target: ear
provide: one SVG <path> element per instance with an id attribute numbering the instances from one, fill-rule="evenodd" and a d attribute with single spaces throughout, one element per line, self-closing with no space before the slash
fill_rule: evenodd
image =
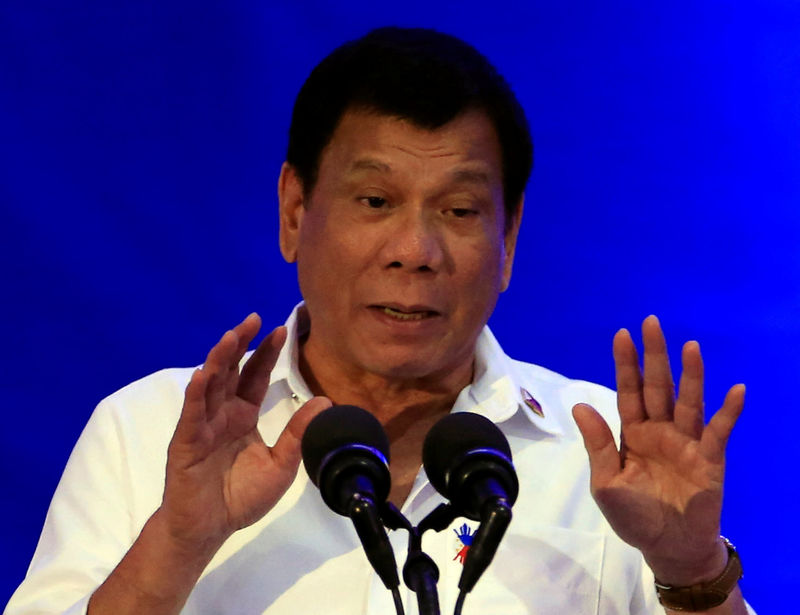
<path id="1" fill-rule="evenodd" d="M 278 184 L 279 211 L 280 217 L 279 244 L 281 253 L 287 262 L 292 263 L 296 261 L 300 230 L 305 207 L 303 186 L 294 168 L 285 161 L 282 166 Z"/>
<path id="2" fill-rule="evenodd" d="M 523 193 L 517 206 L 510 225 L 504 235 L 505 259 L 503 265 L 503 269 L 500 292 L 504 291 L 509 287 L 510 282 L 518 234 L 521 222 L 524 206 L 524 195 Z"/>

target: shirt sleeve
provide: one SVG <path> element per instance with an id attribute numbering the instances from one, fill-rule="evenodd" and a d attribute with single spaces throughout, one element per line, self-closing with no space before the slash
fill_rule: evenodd
<path id="1" fill-rule="evenodd" d="M 127 452 L 121 434 L 119 416 L 114 411 L 112 401 L 105 400 L 95 410 L 72 452 L 50 505 L 37 547 L 25 578 L 7 605 L 5 615 L 56 614 L 85 614 L 90 596 L 105 579 L 124 555 L 140 530 L 132 516 L 131 484 Z"/>

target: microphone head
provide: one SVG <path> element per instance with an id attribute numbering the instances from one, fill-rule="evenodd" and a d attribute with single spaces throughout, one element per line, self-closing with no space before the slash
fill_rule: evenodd
<path id="1" fill-rule="evenodd" d="M 363 478 L 369 482 L 369 487 L 373 488 L 376 500 L 383 503 L 388 497 L 391 482 L 389 468 L 389 442 L 381 424 L 371 413 L 359 407 L 350 405 L 337 405 L 324 410 L 309 423 L 301 442 L 301 449 L 304 466 L 311 480 L 320 490 L 326 504 L 339 514 L 347 515 L 346 504 L 342 497 L 347 491 L 346 482 Z"/>
<path id="2" fill-rule="evenodd" d="M 515 502 L 519 491 L 519 485 L 513 465 L 510 447 L 506 438 L 499 428 L 487 418 L 474 413 L 462 412 L 447 415 L 437 422 L 427 435 L 423 445 L 423 465 L 430 481 L 436 490 L 447 498 L 468 518 L 480 520 L 480 512 L 486 493 L 477 493 L 473 488 L 480 479 L 490 478 L 495 481 L 505 493 L 509 506 Z"/>

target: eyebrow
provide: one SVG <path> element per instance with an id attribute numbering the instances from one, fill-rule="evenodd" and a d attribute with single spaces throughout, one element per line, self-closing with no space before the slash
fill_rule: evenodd
<path id="1" fill-rule="evenodd" d="M 457 169 L 451 175 L 456 183 L 468 183 L 484 185 L 488 185 L 490 182 L 488 173 L 482 170 L 466 169 Z"/>
<path id="2" fill-rule="evenodd" d="M 467 183 L 483 185 L 488 185 L 490 181 L 488 172 L 482 170 L 468 169 L 457 169 L 450 174 L 455 183 Z M 391 174 L 392 170 L 390 165 L 378 159 L 372 158 L 364 158 L 354 161 L 349 168 L 349 172 L 364 171 L 376 171 L 387 174 Z"/>
<path id="3" fill-rule="evenodd" d="M 350 172 L 366 170 L 372 170 L 384 173 L 391 173 L 391 169 L 390 165 L 377 159 L 371 158 L 365 158 L 354 161 L 350 166 L 349 170 Z"/>

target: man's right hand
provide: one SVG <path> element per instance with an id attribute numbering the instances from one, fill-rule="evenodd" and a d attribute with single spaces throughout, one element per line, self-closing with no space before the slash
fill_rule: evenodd
<path id="1" fill-rule="evenodd" d="M 264 339 L 239 372 L 239 363 L 262 324 L 258 315 L 252 314 L 232 330 L 226 332 L 209 353 L 203 367 L 195 371 L 186 389 L 183 408 L 168 450 L 165 486 L 162 504 L 145 525 L 139 537 L 117 567 L 92 596 L 88 610 L 91 615 L 135 613 L 166 614 L 178 613 L 208 562 L 232 533 L 257 521 L 275 505 L 294 480 L 301 460 L 300 441 L 307 425 L 314 416 L 332 404 L 327 398 L 313 398 L 294 414 L 273 446 L 266 446 L 257 429 L 259 409 L 269 386 L 270 375 L 286 337 L 285 327 L 279 327 Z"/>
<path id="2" fill-rule="evenodd" d="M 294 480 L 301 459 L 300 441 L 308 423 L 318 412 L 332 405 L 326 398 L 313 398 L 295 414 L 272 448 L 265 445 L 257 429 L 258 411 L 268 388 L 270 375 L 286 337 L 285 327 L 279 327 L 264 339 L 239 373 L 239 363 L 260 327 L 260 318 L 254 313 L 232 330 L 226 332 L 209 353 L 203 367 L 195 371 L 187 388 L 182 413 L 168 451 L 164 499 L 159 511 L 172 537 L 188 545 L 208 545 L 216 550 L 230 534 L 257 521 L 273 507 Z"/>

